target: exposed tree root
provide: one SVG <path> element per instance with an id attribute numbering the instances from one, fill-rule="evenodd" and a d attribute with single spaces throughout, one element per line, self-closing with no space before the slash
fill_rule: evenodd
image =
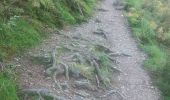
<path id="1" fill-rule="evenodd" d="M 93 59 L 94 68 L 95 66 L 96 73 L 99 79 L 99 83 L 101 80 L 103 84 L 104 82 L 104 81 L 101 75 L 101 73 L 98 63 L 94 60 Z"/>
<path id="2" fill-rule="evenodd" d="M 108 10 L 107 9 L 99 8 L 100 9 L 96 9 L 102 12 L 107 12 Z"/>
<path id="3" fill-rule="evenodd" d="M 116 57 L 122 56 L 123 57 L 131 57 L 131 55 L 123 53 L 110 53 L 109 56 Z"/>
<path id="4" fill-rule="evenodd" d="M 67 35 L 68 38 L 66 43 L 64 39 L 63 42 L 60 46 L 55 47 L 51 54 L 51 60 L 50 60 L 52 63 L 51 67 L 47 68 L 46 70 L 46 74 L 52 77 L 53 80 L 57 88 L 62 91 L 62 87 L 60 83 L 60 82 L 57 81 L 57 76 L 60 75 L 64 74 L 67 80 L 69 80 L 71 76 L 70 75 L 75 78 L 85 78 L 90 80 L 91 79 L 96 79 L 97 88 L 98 87 L 102 84 L 106 86 L 110 85 L 110 80 L 111 80 L 108 75 L 115 71 L 109 71 L 112 70 L 116 70 L 117 72 L 117 69 L 111 67 L 112 64 L 109 64 L 103 67 L 102 64 L 103 63 L 107 62 L 112 63 L 117 63 L 117 61 L 112 57 L 116 56 L 111 49 L 110 50 L 107 46 L 90 41 L 82 41 L 83 38 L 79 37 L 78 38 L 76 37 L 73 38 L 73 36 Z M 103 32 L 99 33 L 101 34 L 101 35 L 106 33 Z M 105 73 L 106 71 L 106 76 L 104 75 Z"/>
<path id="5" fill-rule="evenodd" d="M 100 82 L 98 78 L 98 75 L 96 75 L 96 81 L 98 89 L 100 86 Z"/>
<path id="6" fill-rule="evenodd" d="M 107 53 L 106 54 L 112 53 L 114 52 L 107 47 L 102 45 L 97 44 L 96 46 L 95 44 L 95 48 L 99 51 Z"/>
<path id="7" fill-rule="evenodd" d="M 106 31 L 105 33 L 103 30 L 99 29 L 96 30 L 98 31 L 93 32 L 94 34 L 102 36 L 104 39 L 107 39 Z"/>
<path id="8" fill-rule="evenodd" d="M 52 73 L 58 69 L 57 65 L 56 54 L 57 46 L 53 51 L 51 56 L 52 56 L 51 60 L 52 58 L 52 67 L 51 67 L 47 69 L 46 68 L 46 72 L 48 75 L 52 75 Z"/>
<path id="9" fill-rule="evenodd" d="M 58 73 L 56 72 L 58 71 L 54 72 L 53 79 L 55 83 L 55 85 L 60 89 L 58 90 L 62 90 L 62 88 L 60 84 L 60 82 L 59 84 L 56 78 L 56 77 Z"/>
<path id="10" fill-rule="evenodd" d="M 63 65 L 65 72 L 65 76 L 68 81 L 69 79 L 69 66 L 68 68 L 67 64 L 61 63 Z"/>
<path id="11" fill-rule="evenodd" d="M 112 91 L 109 91 L 105 94 L 102 96 L 99 97 L 101 98 L 105 98 L 109 96 L 110 95 L 115 94 L 120 97 L 121 100 L 124 100 L 124 96 L 122 94 L 115 90 L 110 90 Z"/>
<path id="12" fill-rule="evenodd" d="M 65 100 L 60 97 L 56 96 L 56 95 L 51 93 L 49 90 L 45 89 L 24 89 L 23 91 L 25 94 L 25 98 L 24 96 L 25 100 L 29 99 L 28 98 L 28 95 L 37 95 L 38 96 L 38 100 L 45 100 L 45 97 L 49 97 L 53 99 L 54 100 Z"/>

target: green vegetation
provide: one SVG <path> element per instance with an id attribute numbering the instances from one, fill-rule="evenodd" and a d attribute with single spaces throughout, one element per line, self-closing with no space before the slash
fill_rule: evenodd
<path id="1" fill-rule="evenodd" d="M 3 100 L 18 100 L 17 93 L 16 95 L 17 90 L 16 92 L 16 86 L 15 82 L 11 79 L 12 78 L 8 76 L 11 76 L 5 73 L 1 73 L 0 76 L 0 99 Z"/>
<path id="2" fill-rule="evenodd" d="M 1 61 L 5 58 L 7 58 L 12 55 L 18 51 L 25 49 L 25 48 L 33 46 L 39 42 L 43 36 L 47 36 L 47 34 L 51 32 L 54 28 L 59 28 L 64 26 L 65 25 L 78 23 L 85 20 L 90 14 L 92 12 L 92 8 L 95 1 L 96 0 L 26 0 L 28 1 L 22 0 L 3 0 L 1 1 L 0 2 L 0 51 L 0 57 Z"/>
<path id="3" fill-rule="evenodd" d="M 169 46 L 170 42 L 170 26 L 169 21 L 170 15 L 170 11 L 168 7 L 170 6 L 170 2 L 167 0 L 126 0 L 126 4 L 127 4 L 125 8 L 127 11 L 127 16 L 129 21 L 132 28 L 133 34 L 141 44 L 140 45 L 143 49 L 148 55 L 148 59 L 145 61 L 145 65 L 148 70 L 152 73 L 154 83 L 158 86 L 164 96 L 165 100 L 170 100 L 170 80 L 169 76 L 170 70 L 170 62 L 169 64 L 170 58 L 169 52 L 170 48 Z"/>
<path id="4" fill-rule="evenodd" d="M 92 7 L 94 6 L 95 0 L 0 0 L 0 62 L 4 62 L 14 54 L 23 51 L 23 50 L 36 45 L 37 44 L 45 37 L 50 33 L 54 31 L 56 30 L 54 29 L 60 28 L 66 25 L 78 23 L 84 21 L 92 12 Z M 0 72 L 0 99 L 3 100 L 18 100 L 16 93 L 16 86 L 12 80 L 6 72 Z"/>

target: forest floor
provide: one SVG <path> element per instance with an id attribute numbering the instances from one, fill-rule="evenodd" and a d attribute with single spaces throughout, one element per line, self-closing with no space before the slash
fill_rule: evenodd
<path id="1" fill-rule="evenodd" d="M 146 59 L 146 55 L 138 48 L 138 44 L 132 36 L 125 17 L 121 9 L 117 9 L 118 5 L 113 5 L 114 0 L 104 0 L 96 7 L 95 12 L 93 16 L 86 22 L 80 25 L 76 25 L 73 27 L 66 27 L 58 32 L 57 32 L 42 42 L 40 46 L 34 48 L 23 55 L 15 58 L 14 62 L 18 65 L 18 72 L 20 76 L 19 83 L 20 81 L 20 87 L 25 91 L 30 91 L 35 92 L 39 95 L 38 99 L 43 100 L 40 95 L 44 93 L 48 93 L 55 94 L 55 97 L 61 100 L 161 100 L 159 90 L 155 87 L 154 87 L 148 73 L 144 69 L 142 63 Z M 114 68 L 118 70 L 117 72 L 113 73 L 112 77 L 111 86 L 108 88 L 102 88 L 102 86 L 98 86 L 92 85 L 88 80 L 79 78 L 70 78 L 69 80 L 62 76 L 57 76 L 56 80 L 51 77 L 47 77 L 46 73 L 46 68 L 45 64 L 41 63 L 42 64 L 37 63 L 37 59 L 41 60 L 54 50 L 55 47 L 63 44 L 68 44 L 73 41 L 75 41 L 71 39 L 77 39 L 78 43 L 86 44 L 85 41 L 85 40 L 89 41 L 91 42 L 87 42 L 87 44 L 91 43 L 101 43 L 105 46 L 109 47 L 110 50 L 115 54 L 114 58 L 117 64 L 113 64 Z M 57 80 L 63 88 L 61 90 L 55 87 Z M 24 100 L 35 100 L 29 97 L 23 96 Z M 100 85 L 96 76 L 96 82 Z M 69 57 L 66 53 L 65 58 Z M 43 55 L 43 58 L 39 57 L 41 56 Z M 92 84 L 95 83 L 93 80 Z"/>

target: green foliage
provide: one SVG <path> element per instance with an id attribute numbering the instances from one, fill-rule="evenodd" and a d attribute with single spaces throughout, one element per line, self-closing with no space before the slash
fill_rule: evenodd
<path id="1" fill-rule="evenodd" d="M 14 81 L 10 78 L 8 74 L 4 73 L 0 73 L 0 99 L 3 100 L 19 100 L 16 94 L 17 90 L 16 92 L 16 85 Z"/>
<path id="2" fill-rule="evenodd" d="M 127 2 L 127 9 L 126 7 L 128 19 L 132 28 L 133 33 L 136 38 L 140 41 L 141 45 L 141 46 L 148 55 L 148 59 L 145 62 L 145 66 L 152 72 L 155 84 L 157 84 L 165 97 L 165 100 L 169 100 L 170 96 L 170 83 L 169 79 L 170 67 L 169 68 L 170 62 L 169 64 L 170 57 L 166 55 L 168 54 L 170 49 L 168 45 L 169 45 L 170 41 L 169 27 L 170 27 L 169 21 L 168 21 L 170 17 L 169 10 L 168 6 L 169 8 L 170 2 L 167 0 L 126 0 Z"/>

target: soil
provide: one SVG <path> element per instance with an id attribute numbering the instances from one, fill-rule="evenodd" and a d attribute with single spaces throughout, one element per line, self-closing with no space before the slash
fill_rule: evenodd
<path id="1" fill-rule="evenodd" d="M 60 45 L 61 41 L 66 41 L 67 43 L 67 38 L 61 38 L 61 35 L 57 33 L 57 32 L 48 38 L 43 41 L 40 46 L 34 48 L 28 52 L 21 56 L 14 59 L 14 62 L 17 62 L 18 68 L 18 72 L 20 76 L 20 81 L 19 79 L 21 89 L 25 90 L 28 89 L 45 89 L 58 96 L 59 100 L 161 100 L 160 92 L 156 87 L 152 85 L 152 82 L 148 74 L 144 69 L 142 63 L 146 59 L 146 55 L 138 48 L 138 44 L 132 36 L 129 25 L 128 27 L 126 18 L 123 13 L 124 13 L 122 9 L 117 9 L 117 5 L 113 4 L 116 0 L 104 0 L 99 3 L 94 12 L 95 12 L 93 16 L 88 21 L 83 23 L 80 25 L 76 25 L 72 27 L 68 27 L 63 30 L 60 30 L 60 33 L 73 36 L 82 36 L 85 38 L 95 42 L 95 41 L 103 43 L 109 46 L 111 50 L 117 54 L 115 58 L 117 62 L 116 66 L 112 65 L 121 72 L 113 74 L 112 86 L 106 89 L 102 89 L 94 87 L 94 88 L 88 86 L 82 89 L 83 86 L 78 86 L 72 87 L 72 84 L 76 81 L 80 81 L 72 78 L 69 80 L 62 76 L 58 76 L 57 79 L 60 83 L 65 84 L 66 90 L 61 91 L 56 88 L 54 83 L 51 77 L 47 77 L 45 74 L 45 69 L 47 67 L 42 64 L 38 64 L 32 59 L 32 55 L 48 54 L 46 52 L 51 52 L 56 46 Z M 32 99 L 27 99 L 30 100 Z M 44 99 L 39 99 L 42 100 Z"/>

